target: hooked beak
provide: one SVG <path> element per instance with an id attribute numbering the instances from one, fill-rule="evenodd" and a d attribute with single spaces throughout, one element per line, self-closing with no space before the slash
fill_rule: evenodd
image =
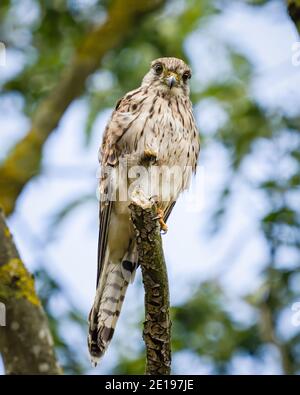
<path id="1" fill-rule="evenodd" d="M 166 78 L 167 85 L 168 85 L 170 89 L 177 84 L 177 80 L 176 80 L 175 76 L 172 75 Z"/>

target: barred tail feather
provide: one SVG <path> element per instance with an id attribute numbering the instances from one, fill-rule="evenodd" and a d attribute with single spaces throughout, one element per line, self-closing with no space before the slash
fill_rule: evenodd
<path id="1" fill-rule="evenodd" d="M 106 268 L 106 273 L 102 273 L 102 275 L 106 275 L 106 280 L 103 285 L 100 283 L 97 290 L 94 304 L 90 314 L 89 323 L 89 336 L 88 341 L 89 349 L 93 363 L 96 364 L 101 356 L 104 354 L 112 338 L 124 299 L 128 283 L 122 275 L 121 264 L 117 264 L 108 262 Z"/>
<path id="2" fill-rule="evenodd" d="M 105 352 L 113 336 L 117 321 L 118 320 L 128 285 L 134 275 L 137 264 L 128 260 L 128 255 L 120 264 L 113 263 L 108 261 L 104 267 L 96 293 L 95 301 L 89 316 L 89 329 L 88 344 L 92 362 L 96 366 L 99 360 Z"/>

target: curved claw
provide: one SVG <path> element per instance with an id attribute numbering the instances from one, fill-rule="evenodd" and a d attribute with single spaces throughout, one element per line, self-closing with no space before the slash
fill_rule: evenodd
<path id="1" fill-rule="evenodd" d="M 164 235 L 168 232 L 168 227 L 165 223 L 164 221 L 163 224 L 160 222 L 161 228 L 161 234 Z"/>

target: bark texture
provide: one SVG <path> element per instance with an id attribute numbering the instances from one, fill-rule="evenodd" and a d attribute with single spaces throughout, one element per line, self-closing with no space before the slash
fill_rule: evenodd
<path id="1" fill-rule="evenodd" d="M 84 90 L 86 80 L 100 65 L 103 57 L 110 50 L 119 46 L 131 35 L 135 34 L 144 16 L 157 9 L 164 4 L 166 0 L 115 0 L 109 10 L 105 22 L 93 30 L 86 36 L 76 54 L 59 79 L 56 86 L 47 98 L 40 103 L 33 117 L 30 131 L 12 150 L 0 167 L 0 202 L 7 216 L 13 211 L 17 199 L 27 182 L 39 172 L 43 145 L 51 133 L 57 126 L 66 109 Z"/>
<path id="2" fill-rule="evenodd" d="M 60 374 L 61 370 L 57 362 L 55 355 L 52 336 L 49 330 L 47 319 L 35 290 L 34 285 L 34 279 L 25 267 L 21 259 L 14 243 L 10 232 L 6 224 L 2 210 L 0 208 L 0 301 L 5 308 L 6 312 L 6 326 L 0 326 L 0 350 L 3 360 L 6 374 Z"/>
<path id="3" fill-rule="evenodd" d="M 162 243 L 159 223 L 153 219 L 156 215 L 155 205 L 145 205 L 135 202 L 130 205 L 132 221 L 135 229 L 139 258 L 139 262 L 141 266 L 145 291 L 145 318 L 143 336 L 145 342 L 147 359 L 146 362 L 146 374 L 151 375 L 166 375 L 170 374 L 171 366 L 171 350 L 170 346 L 171 324 L 169 314 L 169 295 L 167 271 L 162 247 Z"/>
<path id="4" fill-rule="evenodd" d="M 261 336 L 264 342 L 272 344 L 277 348 L 280 358 L 282 369 L 285 375 L 292 375 L 296 374 L 293 359 L 288 345 L 279 338 L 276 333 L 274 319 L 274 312 L 270 302 L 267 297 L 267 299 L 261 302 L 259 306 L 260 318 L 260 330 Z"/>

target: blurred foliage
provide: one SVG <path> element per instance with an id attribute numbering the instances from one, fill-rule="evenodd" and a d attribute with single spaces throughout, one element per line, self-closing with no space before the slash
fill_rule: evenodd
<path id="1" fill-rule="evenodd" d="M 198 289 L 188 300 L 172 309 L 173 327 L 173 349 L 175 354 L 187 350 L 201 361 L 205 358 L 212 364 L 212 373 L 229 373 L 235 357 L 241 355 L 249 356 L 258 361 L 263 360 L 265 347 L 270 345 L 276 349 L 283 373 L 300 373 L 299 333 L 283 335 L 281 330 L 283 313 L 299 296 L 299 287 L 294 287 L 299 277 L 300 220 L 299 215 L 300 153 L 299 117 L 288 116 L 275 109 L 265 108 L 252 94 L 253 66 L 244 54 L 222 42 L 228 69 L 205 84 L 197 75 L 192 84 L 192 98 L 195 105 L 209 99 L 223 114 L 223 120 L 215 133 L 202 135 L 202 149 L 206 149 L 211 140 L 217 143 L 225 150 L 228 160 L 228 176 L 218 198 L 210 222 L 214 224 L 212 236 L 223 231 L 224 218 L 229 213 L 236 179 L 246 182 L 253 192 L 258 192 L 265 207 L 259 218 L 259 229 L 267 247 L 267 256 L 261 276 L 261 282 L 251 295 L 245 295 L 241 303 L 251 309 L 254 318 L 250 321 L 238 320 L 229 308 L 231 302 L 219 281 L 207 281 L 199 285 Z M 87 31 L 102 20 L 111 1 L 58 0 L 54 1 L 28 0 L 21 2 L 7 0 L 0 3 L 0 40 L 7 44 L 8 49 L 18 51 L 22 59 L 22 68 L 3 85 L 1 95 L 14 92 L 24 99 L 24 113 L 30 115 L 38 103 L 54 87 L 58 76 L 70 61 L 74 52 Z M 110 108 L 125 92 L 138 86 L 145 71 L 153 58 L 171 55 L 190 60 L 186 51 L 186 40 L 196 31 L 201 31 L 204 36 L 209 22 L 231 5 L 231 1 L 185 0 L 169 1 L 163 10 L 146 18 L 142 24 L 139 33 L 128 40 L 122 49 L 118 48 L 107 53 L 101 67 L 87 82 L 84 96 L 89 110 L 84 133 L 88 144 L 91 140 L 95 120 L 105 109 Z M 88 367 L 71 342 L 62 335 L 65 324 L 86 330 L 85 320 L 70 301 L 66 302 L 62 313 L 58 313 L 51 305 L 59 298 L 64 299 L 64 289 L 42 268 L 36 274 L 39 286 L 39 292 L 46 310 L 59 355 L 66 371 L 70 373 L 84 373 Z M 144 369 L 144 353 L 143 349 L 127 359 L 121 352 L 114 373 L 142 373 Z M 89 198 L 81 197 L 54 215 L 53 223 L 57 224 Z M 261 159 L 262 146 L 268 170 L 258 177 L 253 177 L 247 169 L 255 167 L 256 162 Z M 263 7 L 268 1 L 240 1 L 253 7 Z M 290 262 L 282 264 L 281 251 L 288 248 Z M 282 163 L 290 162 L 293 171 L 286 171 Z M 30 10 L 26 17 L 23 10 Z"/>
<path id="2" fill-rule="evenodd" d="M 245 327 L 240 323 L 235 321 L 225 307 L 228 302 L 222 290 L 219 285 L 212 282 L 207 282 L 202 284 L 198 291 L 194 296 L 183 305 L 175 308 L 173 312 L 174 326 L 173 335 L 174 351 L 188 349 L 202 356 L 207 356 L 215 362 L 216 373 L 229 373 L 226 367 L 235 353 L 242 352 L 247 352 L 254 355 L 258 350 L 261 343 L 256 323 Z M 193 310 L 193 314 L 189 313 Z"/>

